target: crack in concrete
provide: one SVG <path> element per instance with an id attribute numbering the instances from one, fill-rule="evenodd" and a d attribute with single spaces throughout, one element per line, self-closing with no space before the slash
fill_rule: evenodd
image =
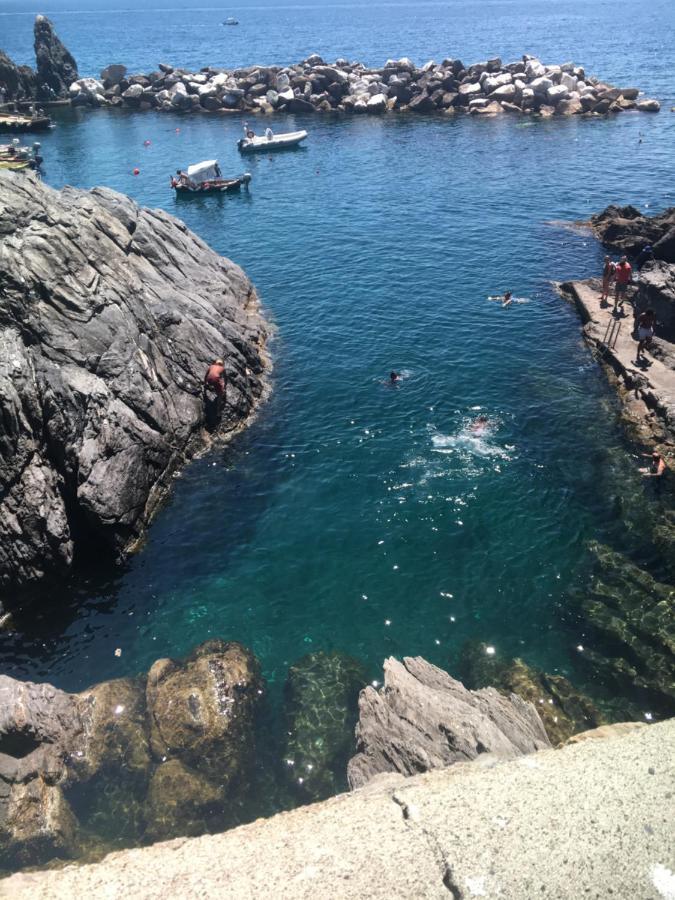
<path id="1" fill-rule="evenodd" d="M 429 848 L 440 872 L 442 884 L 455 900 L 463 900 L 464 896 L 459 886 L 454 880 L 452 868 L 444 853 L 436 835 L 425 827 L 420 818 L 418 810 L 407 802 L 395 791 L 391 796 L 392 801 L 401 809 L 403 819 L 407 827 L 421 836 Z"/>

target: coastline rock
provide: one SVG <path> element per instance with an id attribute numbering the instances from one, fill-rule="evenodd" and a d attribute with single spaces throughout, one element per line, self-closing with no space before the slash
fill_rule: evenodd
<path id="1" fill-rule="evenodd" d="M 6 101 L 13 101 L 32 100 L 36 95 L 36 80 L 34 71 L 26 66 L 20 66 L 14 63 L 9 56 L 0 49 L 0 83 L 5 85 Z"/>
<path id="2" fill-rule="evenodd" d="M 145 678 L 105 681 L 79 694 L 69 694 L 46 684 L 25 683 L 0 675 L 0 866 L 12 867 L 41 864 L 55 857 L 74 857 L 93 841 L 109 846 L 224 828 L 234 820 L 232 805 L 245 793 L 254 757 L 254 721 L 264 691 L 256 658 L 238 643 L 211 640 L 198 647 L 184 661 L 158 660 Z"/>
<path id="3" fill-rule="evenodd" d="M 486 752 L 504 760 L 551 746 L 536 708 L 513 693 L 508 699 L 492 688 L 470 691 L 444 671 L 418 657 L 403 659 L 402 663 L 390 657 L 384 664 L 384 685 L 379 691 L 369 686 L 362 691 L 359 700 L 359 722 L 356 729 L 357 753 L 348 764 L 348 778 L 351 789 L 363 786 L 376 775 L 387 771 L 408 775 L 471 760 Z"/>
<path id="4" fill-rule="evenodd" d="M 76 62 L 57 36 L 51 21 L 44 16 L 38 15 L 35 20 L 34 31 L 34 45 L 36 61 L 37 99 L 48 100 L 68 97 L 69 86 L 79 78 Z"/>
<path id="5" fill-rule="evenodd" d="M 365 670 L 357 660 L 337 652 L 308 654 L 290 667 L 284 690 L 284 709 L 287 737 L 284 753 L 284 771 L 290 786 L 305 799 L 312 800 L 323 799 L 344 789 L 344 775 L 349 757 L 354 748 L 354 729 L 358 716 L 358 697 L 367 680 Z"/>
<path id="6" fill-rule="evenodd" d="M 222 426 L 233 430 L 251 411 L 263 390 L 265 329 L 254 288 L 240 268 L 215 253 L 176 219 L 161 211 L 143 209 L 127 198 L 107 189 L 55 191 L 26 173 L 1 172 L 0 177 L 0 299 L 0 412 L 6 425 L 0 437 L 0 587 L 7 589 L 68 572 L 78 552 L 93 551 L 113 561 L 133 548 L 170 487 L 171 475 L 204 442 L 202 384 L 207 365 L 216 357 L 225 358 L 229 384 Z"/>
<path id="7" fill-rule="evenodd" d="M 468 642 L 463 649 L 460 665 L 463 680 L 472 689 L 494 687 L 506 696 L 514 693 L 533 704 L 538 711 L 551 744 L 555 746 L 567 741 L 574 734 L 604 725 L 607 721 L 589 697 L 574 688 L 566 677 L 558 675 L 551 675 L 528 665 L 519 658 L 509 659 L 487 654 L 486 645 L 479 642 Z"/>
<path id="8" fill-rule="evenodd" d="M 600 213 L 591 217 L 590 224 L 594 234 L 606 247 L 630 255 L 635 255 L 647 244 L 651 244 L 656 258 L 675 264 L 675 207 L 671 207 L 654 216 L 647 216 L 631 205 L 622 207 L 611 205 Z"/>
<path id="9" fill-rule="evenodd" d="M 580 599 L 580 609 L 589 627 L 598 639 L 584 648 L 584 657 L 611 684 L 628 693 L 641 692 L 656 704 L 663 715 L 675 715 L 675 619 L 673 615 L 675 587 L 657 582 L 653 577 L 620 554 L 601 544 L 593 542 L 589 546 L 595 560 L 595 572 L 587 590 Z"/>

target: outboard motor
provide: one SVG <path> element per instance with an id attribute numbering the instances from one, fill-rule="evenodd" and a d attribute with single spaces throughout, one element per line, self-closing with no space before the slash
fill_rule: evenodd
<path id="1" fill-rule="evenodd" d="M 247 190 L 252 177 L 250 173 L 245 173 L 241 176 L 242 178 L 242 182 L 246 188 Z"/>

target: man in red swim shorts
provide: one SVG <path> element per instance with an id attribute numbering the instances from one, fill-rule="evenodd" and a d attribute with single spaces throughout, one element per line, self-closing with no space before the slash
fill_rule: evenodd
<path id="1" fill-rule="evenodd" d="M 224 397 L 226 392 L 226 380 L 224 363 L 222 359 L 217 359 L 208 368 L 204 381 L 205 388 L 209 387 L 213 389 L 219 398 Z"/>
<path id="2" fill-rule="evenodd" d="M 632 281 L 632 268 L 626 256 L 622 256 L 620 261 L 615 270 L 615 278 L 616 284 L 615 295 L 614 312 L 617 312 L 617 304 L 619 304 L 622 310 L 626 297 L 627 286 Z"/>

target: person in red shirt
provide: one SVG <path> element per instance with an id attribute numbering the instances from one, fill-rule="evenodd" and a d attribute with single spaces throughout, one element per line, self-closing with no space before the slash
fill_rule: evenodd
<path id="1" fill-rule="evenodd" d="M 219 398 L 224 398 L 226 391 L 226 380 L 224 363 L 222 359 L 216 359 L 209 367 L 205 375 L 204 384 L 205 388 L 212 388 Z"/>
<path id="2" fill-rule="evenodd" d="M 617 312 L 617 304 L 619 304 L 622 310 L 626 297 L 627 286 L 632 281 L 632 268 L 625 255 L 621 259 L 615 270 L 615 280 L 616 284 L 615 295 L 614 312 Z"/>

